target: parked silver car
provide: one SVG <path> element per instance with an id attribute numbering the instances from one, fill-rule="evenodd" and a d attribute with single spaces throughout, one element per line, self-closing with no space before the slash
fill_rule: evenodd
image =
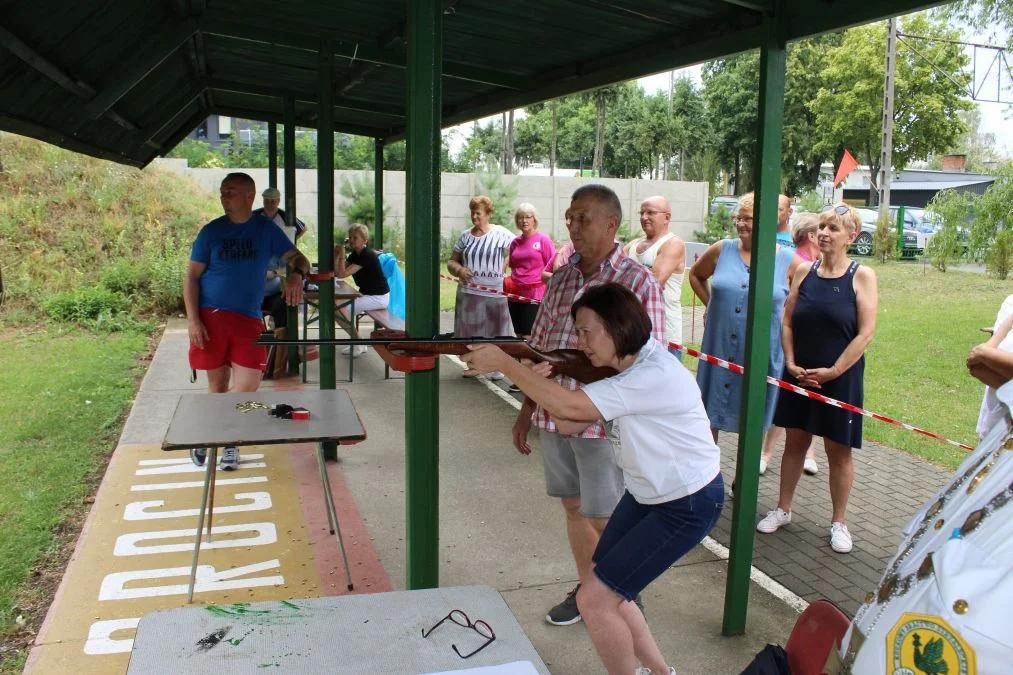
<path id="1" fill-rule="evenodd" d="M 870 208 L 856 208 L 862 220 L 862 229 L 849 251 L 855 254 L 865 256 L 871 255 L 878 217 L 878 211 Z M 905 226 L 903 238 L 903 256 L 908 257 L 923 254 L 924 243 L 920 244 L 918 234 L 915 228 L 917 221 L 914 214 L 909 214 L 906 210 L 905 215 Z M 895 232 L 895 228 L 891 227 L 891 232 Z"/>

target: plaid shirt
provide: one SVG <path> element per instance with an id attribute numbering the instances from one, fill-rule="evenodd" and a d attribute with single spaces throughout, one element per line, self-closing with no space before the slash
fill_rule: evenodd
<path id="1" fill-rule="evenodd" d="M 650 270 L 623 254 L 620 246 L 616 245 L 611 254 L 604 260 L 595 274 L 586 280 L 578 267 L 580 256 L 576 254 L 552 275 L 538 311 L 529 342 L 534 348 L 545 351 L 578 348 L 578 339 L 570 312 L 573 303 L 590 287 L 611 282 L 615 282 L 631 290 L 643 303 L 652 323 L 652 337 L 664 343 L 665 311 L 661 290 Z M 557 432 L 556 426 L 542 406 L 537 406 L 532 419 L 536 426 L 551 432 Z M 580 438 L 608 438 L 604 425 L 599 420 L 580 434 Z M 579 390 L 580 383 L 569 377 L 557 376 L 556 381 L 569 391 Z"/>

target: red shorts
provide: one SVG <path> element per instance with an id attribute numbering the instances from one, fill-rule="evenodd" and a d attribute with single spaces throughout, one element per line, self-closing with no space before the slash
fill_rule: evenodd
<path id="1" fill-rule="evenodd" d="M 264 330 L 262 322 L 248 316 L 234 312 L 207 308 L 202 308 L 199 316 L 209 336 L 202 349 L 190 344 L 189 359 L 190 367 L 196 370 L 213 370 L 232 363 L 249 368 L 265 371 L 267 351 L 266 347 L 255 344 Z"/>

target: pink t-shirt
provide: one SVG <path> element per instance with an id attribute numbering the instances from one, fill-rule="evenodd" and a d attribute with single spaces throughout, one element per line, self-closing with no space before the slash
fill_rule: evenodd
<path id="1" fill-rule="evenodd" d="M 535 299 L 540 299 L 544 293 L 544 285 L 541 280 L 541 271 L 551 262 L 555 255 L 555 250 L 552 240 L 546 235 L 537 231 L 527 237 L 521 235 L 515 238 L 509 246 L 509 264 L 513 281 L 518 284 L 537 288 L 528 289 L 537 294 L 527 296 Z"/>

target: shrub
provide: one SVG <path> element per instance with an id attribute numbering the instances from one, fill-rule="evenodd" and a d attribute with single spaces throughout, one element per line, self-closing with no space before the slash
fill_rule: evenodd
<path id="1" fill-rule="evenodd" d="M 961 258 L 963 247 L 958 228 L 964 225 L 973 209 L 975 197 L 972 193 L 964 193 L 951 190 L 944 190 L 937 193 L 928 205 L 928 210 L 940 219 L 942 226 L 927 243 L 925 252 L 930 258 L 934 266 L 941 271 L 945 272 L 949 262 Z"/>
<path id="2" fill-rule="evenodd" d="M 86 322 L 99 319 L 104 316 L 107 320 L 121 313 L 127 312 L 131 305 L 130 300 L 123 295 L 100 285 L 81 287 L 73 291 L 59 293 L 44 301 L 43 308 L 52 319 L 63 322 Z"/>
<path id="3" fill-rule="evenodd" d="M 735 234 L 735 230 L 734 223 L 731 216 L 724 206 L 720 204 L 713 214 L 705 217 L 704 225 L 704 229 L 700 231 L 694 231 L 693 234 L 697 242 L 710 244 L 725 238 L 729 238 Z"/>
<path id="4" fill-rule="evenodd" d="M 440 239 L 441 243 L 440 254 L 440 261 L 444 263 L 449 260 L 453 252 L 453 248 L 460 236 L 460 232 L 456 228 L 452 228 L 449 236 L 445 236 L 441 235 Z"/>
<path id="5" fill-rule="evenodd" d="M 888 215 L 881 215 L 877 220 L 875 233 L 873 241 L 873 256 L 884 262 L 897 257 L 897 244 L 891 219 Z"/>
<path id="6" fill-rule="evenodd" d="M 394 224 L 384 224 L 383 250 L 392 253 L 398 261 L 405 261 L 405 242 L 403 229 L 401 227 L 399 222 L 396 218 Z"/>
<path id="7" fill-rule="evenodd" d="M 182 308 L 182 286 L 188 265 L 189 247 L 172 238 L 168 238 L 163 241 L 150 241 L 146 244 L 143 264 L 144 272 L 147 276 L 148 294 L 148 302 L 153 309 L 163 312 L 174 312 Z"/>
<path id="8" fill-rule="evenodd" d="M 985 256 L 986 269 L 991 273 L 996 275 L 1001 280 L 1005 280 L 1013 266 L 1013 230 L 1006 228 L 1000 231 L 989 246 Z"/>
<path id="9" fill-rule="evenodd" d="M 476 188 L 477 192 L 475 196 L 480 195 L 488 196 L 493 201 L 494 213 L 490 221 L 514 231 L 514 214 L 517 206 L 518 190 L 516 179 L 512 181 L 507 179 L 502 173 L 488 173 L 478 175 Z M 470 214 L 465 214 L 467 225 L 470 229 Z"/>
<path id="10" fill-rule="evenodd" d="M 101 273 L 101 284 L 110 290 L 129 297 L 147 291 L 147 280 L 144 269 L 136 264 L 131 260 L 121 258 L 104 267 Z"/>
<path id="11" fill-rule="evenodd" d="M 350 223 L 358 223 L 370 226 L 371 235 L 374 231 L 375 219 L 375 186 L 372 178 L 364 174 L 360 174 L 351 178 L 343 180 L 338 193 L 347 200 L 340 205 L 339 209 L 348 219 Z M 389 208 L 384 205 L 383 216 L 385 221 L 389 212 Z M 336 242 L 341 240 L 335 237 Z M 371 240 L 375 237 L 371 236 Z"/>
<path id="12" fill-rule="evenodd" d="M 800 196 L 798 204 L 796 206 L 795 211 L 805 213 L 819 213 L 821 209 L 824 205 L 825 201 L 821 194 L 815 190 L 810 190 Z"/>

